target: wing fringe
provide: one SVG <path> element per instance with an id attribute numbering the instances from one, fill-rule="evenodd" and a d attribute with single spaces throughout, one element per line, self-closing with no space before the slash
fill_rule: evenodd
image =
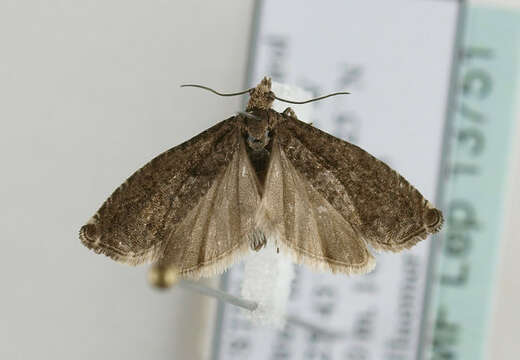
<path id="1" fill-rule="evenodd" d="M 237 246 L 218 256 L 205 263 L 199 264 L 191 268 L 180 270 L 179 275 L 186 279 L 197 280 L 201 278 L 211 277 L 222 274 L 234 265 L 244 259 L 244 255 L 250 252 L 249 242 L 243 242 Z"/>

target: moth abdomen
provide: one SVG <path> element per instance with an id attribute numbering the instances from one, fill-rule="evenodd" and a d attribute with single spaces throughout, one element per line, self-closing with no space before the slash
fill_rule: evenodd
<path id="1" fill-rule="evenodd" d="M 259 251 L 264 247 L 265 247 L 267 243 L 267 239 L 265 234 L 260 230 L 258 229 L 253 230 L 248 236 L 250 247 L 251 249 L 255 251 Z"/>

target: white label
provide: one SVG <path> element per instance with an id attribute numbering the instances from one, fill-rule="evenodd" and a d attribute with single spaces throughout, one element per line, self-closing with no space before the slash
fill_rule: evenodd
<path id="1" fill-rule="evenodd" d="M 318 96 L 337 91 L 348 90 L 352 94 L 327 99 L 311 104 L 314 125 L 343 139 L 357 144 L 398 171 L 427 198 L 435 202 L 455 37 L 459 2 L 426 0 L 304 1 L 269 1 L 262 1 L 259 12 L 251 80 L 252 87 L 265 75 L 272 76 L 275 81 L 301 87 Z M 420 243 L 411 250 L 398 254 L 376 253 L 377 265 L 373 273 L 362 276 L 347 276 L 315 273 L 301 266 L 296 266 L 296 277 L 291 290 L 289 313 L 329 330 L 341 332 L 342 336 L 336 340 L 322 338 L 301 327 L 288 325 L 282 332 L 256 326 L 244 319 L 240 310 L 230 306 L 221 307 L 219 330 L 216 335 L 214 359 L 330 360 L 415 359 L 420 336 L 430 239 Z M 239 295 L 242 268 L 238 265 L 227 275 L 228 291 Z"/>

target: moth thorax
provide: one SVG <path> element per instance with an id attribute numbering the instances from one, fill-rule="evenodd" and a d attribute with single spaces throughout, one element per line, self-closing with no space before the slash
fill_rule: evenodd
<path id="1" fill-rule="evenodd" d="M 267 119 L 261 118 L 257 119 L 253 119 L 247 118 L 246 121 L 247 143 L 250 148 L 254 150 L 260 150 L 265 148 L 269 144 L 270 138 L 269 128 Z"/>
<path id="2" fill-rule="evenodd" d="M 274 94 L 271 90 L 271 79 L 268 77 L 264 77 L 260 83 L 256 87 L 250 91 L 250 98 L 247 106 L 246 111 L 249 111 L 255 109 L 266 110 L 270 109 L 274 100 Z"/>

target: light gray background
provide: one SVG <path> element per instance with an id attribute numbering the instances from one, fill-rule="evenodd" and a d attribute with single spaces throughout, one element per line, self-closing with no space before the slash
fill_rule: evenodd
<path id="1" fill-rule="evenodd" d="M 159 153 L 189 138 L 241 108 L 241 98 L 221 98 L 198 89 L 180 89 L 179 85 L 186 82 L 204 83 L 224 90 L 240 90 L 244 84 L 253 1 L 130 1 L 126 0 L 72 1 L 2 1 L 0 5 L 0 91 L 1 215 L 2 243 L 0 315 L 0 359 L 197 359 L 203 350 L 197 343 L 204 335 L 209 309 L 204 305 L 213 302 L 179 288 L 164 295 L 150 289 L 145 281 L 146 269 L 120 265 L 83 247 L 78 240 L 78 229 L 97 209 L 109 194 L 134 171 Z"/>
<path id="2" fill-rule="evenodd" d="M 76 237 L 78 229 L 125 178 L 158 153 L 189 138 L 240 108 L 241 98 L 222 98 L 194 89 L 179 89 L 179 83 L 198 82 L 226 90 L 243 89 L 253 1 L 164 1 L 80 0 L 26 1 L 2 0 L 0 6 L 0 150 L 2 166 L 0 181 L 2 260 L 0 266 L 0 359 L 104 359 L 115 358 L 138 359 L 200 359 L 204 352 L 203 340 L 212 321 L 212 302 L 178 289 L 162 294 L 153 291 L 145 284 L 145 269 L 119 265 L 84 248 Z M 513 256 L 514 244 L 512 236 L 503 247 L 508 250 L 501 271 L 499 308 L 494 326 L 492 353 L 517 356 L 520 350 L 510 334 L 519 333 L 518 324 L 507 313 L 519 301 L 518 289 L 507 275 L 519 272 Z M 513 224 L 519 220 L 511 215 Z"/>

